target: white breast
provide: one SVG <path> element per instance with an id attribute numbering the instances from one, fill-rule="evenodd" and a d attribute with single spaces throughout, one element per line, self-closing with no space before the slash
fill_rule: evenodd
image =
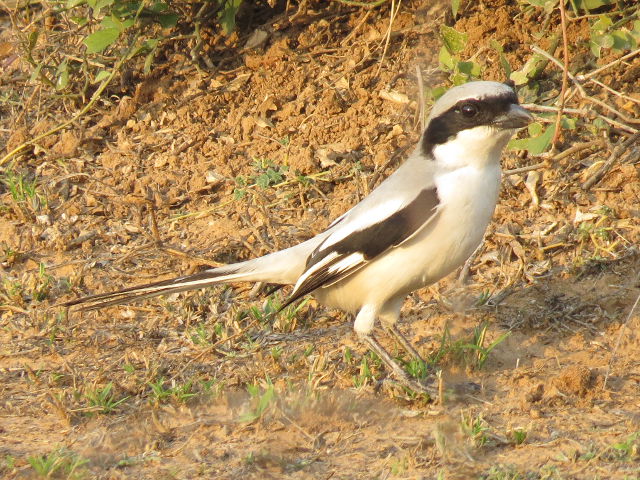
<path id="1" fill-rule="evenodd" d="M 404 296 L 412 291 L 435 282 L 461 266 L 481 241 L 496 205 L 500 181 L 500 166 L 496 164 L 488 168 L 464 167 L 440 174 L 436 180 L 441 207 L 435 221 L 402 246 L 390 250 L 354 274 L 328 288 L 320 289 L 314 294 L 322 303 L 350 311 L 356 311 L 364 305 L 373 303 L 381 305 L 390 300 Z M 380 292 L 389 292 L 387 297 L 381 296 Z"/>

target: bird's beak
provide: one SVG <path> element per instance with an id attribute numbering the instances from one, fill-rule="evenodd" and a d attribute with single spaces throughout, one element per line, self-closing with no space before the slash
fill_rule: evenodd
<path id="1" fill-rule="evenodd" d="M 526 126 L 533 121 L 533 117 L 528 110 L 517 104 L 511 104 L 507 113 L 496 118 L 494 123 L 498 127 L 504 129 L 518 129 Z"/>

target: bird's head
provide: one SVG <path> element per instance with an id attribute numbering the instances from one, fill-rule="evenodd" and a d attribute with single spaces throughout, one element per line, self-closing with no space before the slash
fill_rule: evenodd
<path id="1" fill-rule="evenodd" d="M 533 119 L 532 115 L 519 104 L 516 93 L 511 86 L 503 83 L 486 81 L 476 81 L 467 83 L 450 89 L 433 105 L 421 143 L 423 153 L 437 158 L 446 155 L 476 155 L 480 162 L 482 155 L 489 160 L 499 154 L 517 129 L 527 126 Z"/>

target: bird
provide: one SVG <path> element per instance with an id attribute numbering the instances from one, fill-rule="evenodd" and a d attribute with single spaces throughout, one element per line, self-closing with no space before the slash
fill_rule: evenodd
<path id="1" fill-rule="evenodd" d="M 64 302 L 62 306 L 93 310 L 152 297 L 233 282 L 262 282 L 279 286 L 293 285 L 282 309 L 310 293 L 324 306 L 340 309 L 355 316 L 353 327 L 357 335 L 386 365 L 397 383 L 420 393 L 432 393 L 432 389 L 409 375 L 379 342 L 373 332 L 377 321 L 414 358 L 422 360 L 419 353 L 397 328 L 402 304 L 409 293 L 438 281 L 460 267 L 481 243 L 497 204 L 501 180 L 501 158 L 504 148 L 515 133 L 534 119 L 528 110 L 521 106 L 513 85 L 492 81 L 472 81 L 449 89 L 434 104 L 415 149 L 398 168 L 357 204 L 330 224 L 324 231 L 297 245 L 256 258 L 236 263 L 208 268 L 197 273 L 115 291 L 87 296 Z"/>

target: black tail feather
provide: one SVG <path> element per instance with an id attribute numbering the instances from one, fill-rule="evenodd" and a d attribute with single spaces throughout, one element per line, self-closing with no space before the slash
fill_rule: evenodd
<path id="1" fill-rule="evenodd" d="M 66 307 L 80 306 L 79 310 L 94 310 L 114 305 L 129 303 L 133 301 L 174 293 L 201 288 L 227 281 L 227 276 L 231 282 L 237 271 L 227 268 L 220 269 L 210 269 L 191 275 L 130 287 L 117 291 L 83 297 L 65 302 L 59 305 Z"/>

